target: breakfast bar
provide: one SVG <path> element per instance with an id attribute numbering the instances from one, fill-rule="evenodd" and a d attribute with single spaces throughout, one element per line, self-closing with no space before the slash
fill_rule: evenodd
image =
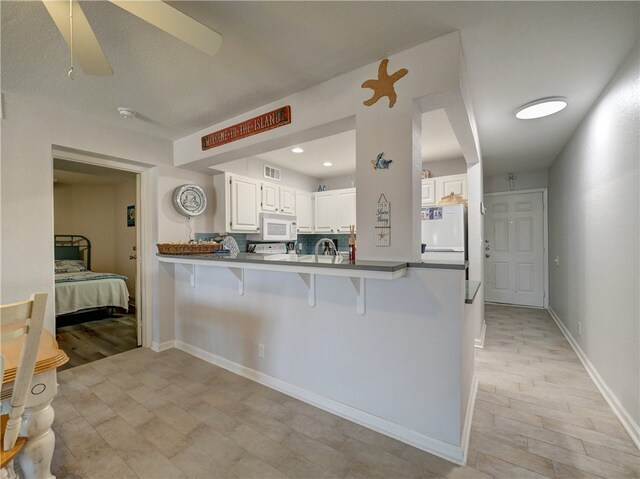
<path id="1" fill-rule="evenodd" d="M 336 256 L 240 254 L 234 255 L 157 255 L 161 274 L 167 288 L 173 288 L 174 304 L 167 304 L 161 312 L 175 339 L 159 347 L 175 347 L 207 361 L 365 426 L 458 463 L 464 462 L 464 446 L 468 437 L 475 384 L 473 373 L 473 326 L 465 300 L 465 265 L 447 264 L 414 266 L 402 261 L 358 261 L 351 263 Z"/>

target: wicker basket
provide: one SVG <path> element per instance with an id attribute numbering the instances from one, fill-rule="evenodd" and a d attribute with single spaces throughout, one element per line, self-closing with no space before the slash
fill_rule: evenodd
<path id="1" fill-rule="evenodd" d="M 211 242 L 201 242 L 199 243 L 194 242 L 190 243 L 158 243 L 157 245 L 159 254 L 183 255 L 202 254 L 210 254 L 222 248 L 221 243 Z"/>

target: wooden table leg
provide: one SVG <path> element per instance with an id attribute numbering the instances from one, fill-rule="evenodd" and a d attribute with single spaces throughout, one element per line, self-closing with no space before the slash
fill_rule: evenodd
<path id="1" fill-rule="evenodd" d="M 50 470 L 55 444 L 55 435 L 51 428 L 54 418 L 54 411 L 51 405 L 52 399 L 29 408 L 25 409 L 20 435 L 27 438 L 25 445 L 22 450 L 17 459 L 23 474 L 24 479 L 55 479 Z"/>

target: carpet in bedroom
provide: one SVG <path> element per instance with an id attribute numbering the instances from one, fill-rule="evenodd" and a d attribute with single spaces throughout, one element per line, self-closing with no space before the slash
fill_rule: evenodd
<path id="1" fill-rule="evenodd" d="M 133 349 L 137 348 L 136 333 L 136 315 L 128 314 L 113 317 L 90 321 L 58 327 L 56 331 L 56 338 L 60 348 L 69 356 L 69 362 L 58 369 L 60 370 L 68 369 Z"/>

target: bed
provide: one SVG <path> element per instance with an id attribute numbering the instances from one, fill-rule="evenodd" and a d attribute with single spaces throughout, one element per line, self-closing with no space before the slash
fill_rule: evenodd
<path id="1" fill-rule="evenodd" d="M 86 237 L 79 235 L 55 235 L 55 308 L 57 316 L 106 307 L 118 307 L 128 311 L 129 294 L 126 284 L 127 277 L 113 273 L 99 273 L 91 271 L 91 243 Z"/>

